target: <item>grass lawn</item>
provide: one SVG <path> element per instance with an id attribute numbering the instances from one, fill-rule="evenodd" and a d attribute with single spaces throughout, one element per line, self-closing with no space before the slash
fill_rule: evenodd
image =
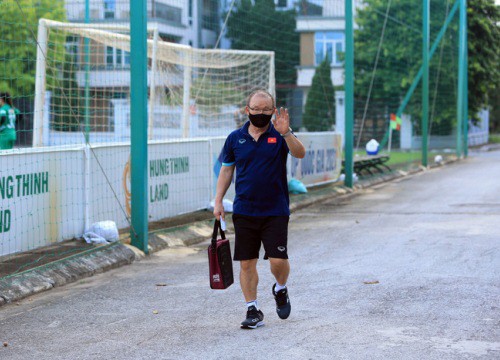
<path id="1" fill-rule="evenodd" d="M 421 151 L 391 151 L 389 161 L 385 164 L 389 165 L 408 163 L 415 162 L 419 162 L 421 159 Z M 428 162 L 434 161 L 434 156 L 440 153 L 436 152 L 428 152 Z M 366 155 L 366 151 L 357 151 L 354 155 L 364 156 Z"/>
<path id="2" fill-rule="evenodd" d="M 490 134 L 489 137 L 489 143 L 492 144 L 496 144 L 500 143 L 500 134 Z"/>

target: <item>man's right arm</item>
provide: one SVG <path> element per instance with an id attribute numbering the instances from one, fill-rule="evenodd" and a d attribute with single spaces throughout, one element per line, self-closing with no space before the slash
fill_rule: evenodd
<path id="1" fill-rule="evenodd" d="M 216 192 L 214 210 L 214 216 L 219 220 L 225 218 L 223 203 L 223 199 L 225 194 L 231 183 L 235 167 L 235 165 L 225 166 L 223 165 L 221 169 L 219 174 L 216 188 Z"/>

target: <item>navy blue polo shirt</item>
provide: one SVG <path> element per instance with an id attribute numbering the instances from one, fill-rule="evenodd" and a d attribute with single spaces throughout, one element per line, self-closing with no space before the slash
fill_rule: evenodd
<path id="1" fill-rule="evenodd" d="M 248 131 L 250 123 L 248 120 L 243 127 L 232 132 L 226 140 L 222 154 L 222 160 L 223 166 L 235 165 L 237 174 L 235 183 L 236 195 L 233 206 L 233 213 L 251 216 L 290 216 L 286 166 L 289 149 L 284 138 L 275 129 L 271 123 L 267 131 L 261 135 L 256 142 Z"/>

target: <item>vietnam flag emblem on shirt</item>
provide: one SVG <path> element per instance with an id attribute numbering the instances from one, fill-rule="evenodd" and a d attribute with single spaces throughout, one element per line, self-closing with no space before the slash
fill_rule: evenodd
<path id="1" fill-rule="evenodd" d="M 269 137 L 268 139 L 268 143 L 273 144 L 277 143 L 277 139 L 274 137 Z"/>

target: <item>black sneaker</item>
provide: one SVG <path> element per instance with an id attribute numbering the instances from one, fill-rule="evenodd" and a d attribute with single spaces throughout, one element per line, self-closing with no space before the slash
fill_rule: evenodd
<path id="1" fill-rule="evenodd" d="M 276 284 L 274 284 L 272 290 L 272 292 L 275 298 L 276 304 L 276 309 L 278 316 L 282 319 L 287 319 L 289 316 L 291 311 L 291 307 L 290 300 L 289 300 L 287 288 L 281 290 L 276 293 L 275 288 Z"/>
<path id="2" fill-rule="evenodd" d="M 246 319 L 241 323 L 241 328 L 246 329 L 254 329 L 256 328 L 264 325 L 263 318 L 264 320 L 264 315 L 262 311 L 257 309 L 255 306 L 250 306 L 247 311 Z"/>

